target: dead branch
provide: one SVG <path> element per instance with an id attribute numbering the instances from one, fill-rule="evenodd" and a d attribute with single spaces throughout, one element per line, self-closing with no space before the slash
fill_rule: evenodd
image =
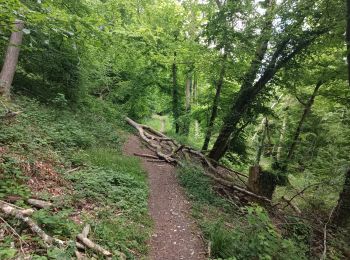
<path id="1" fill-rule="evenodd" d="M 150 159 L 152 160 L 147 160 L 147 162 L 167 162 L 165 160 L 161 159 L 153 159 L 155 160 Z"/>
<path id="2" fill-rule="evenodd" d="M 145 154 L 134 153 L 135 156 L 142 157 L 150 158 L 155 159 L 159 159 L 159 157 L 153 155 Z"/>
<path id="3" fill-rule="evenodd" d="M 322 260 L 326 259 L 327 253 L 327 227 L 328 225 L 331 221 L 333 213 L 336 207 L 337 206 L 334 206 L 331 211 L 328 218 L 327 222 L 325 223 L 323 232 L 324 234 L 324 238 L 323 243 L 324 249 L 321 257 L 320 260 Z"/>
<path id="4" fill-rule="evenodd" d="M 32 209 L 26 209 L 13 204 L 9 203 L 5 201 L 0 200 L 0 206 L 1 204 L 2 203 L 8 205 L 11 207 L 16 208 L 21 214 L 25 216 L 29 216 L 33 214 L 34 212 L 34 210 Z"/>
<path id="5" fill-rule="evenodd" d="M 89 248 L 102 254 L 107 257 L 112 256 L 112 253 L 108 251 L 102 247 L 100 245 L 96 244 L 82 234 L 78 234 L 77 237 L 85 246 Z"/>
<path id="6" fill-rule="evenodd" d="M 216 169 L 208 158 L 200 152 L 193 149 L 189 147 L 183 145 L 179 145 L 177 142 L 163 134 L 147 126 L 137 123 L 130 118 L 126 117 L 126 121 L 132 126 L 138 130 L 139 135 L 143 141 L 147 143 L 152 151 L 156 152 L 158 157 L 154 158 L 153 156 L 150 158 L 157 159 L 161 159 L 169 163 L 175 164 L 183 166 L 182 162 L 178 158 L 180 157 L 175 158 L 175 155 L 180 151 L 182 151 L 187 160 L 191 162 L 190 154 L 199 158 L 206 166 L 210 171 L 210 172 L 203 170 L 204 174 L 222 185 L 230 188 L 244 194 L 255 198 L 261 200 L 270 204 L 271 200 L 263 196 L 258 195 L 247 190 L 243 188 L 233 184 L 234 178 L 230 175 L 222 173 Z M 171 154 L 164 154 L 162 151 L 161 140 L 171 141 L 175 148 Z M 239 172 L 239 174 L 233 171 L 228 169 L 231 173 L 245 176 Z M 161 144 L 159 145 L 152 141 L 156 140 Z M 147 133 L 146 130 L 152 134 Z"/>
<path id="7" fill-rule="evenodd" d="M 88 237 L 88 236 L 90 229 L 90 225 L 89 224 L 85 225 L 85 226 L 82 231 L 82 233 L 81 233 L 83 237 Z"/>
<path id="8" fill-rule="evenodd" d="M 29 204 L 35 207 L 40 209 L 49 208 L 53 205 L 51 204 L 53 203 L 41 200 L 33 199 L 29 199 L 27 200 L 28 204 Z"/>
<path id="9" fill-rule="evenodd" d="M 23 215 L 21 211 L 13 207 L 8 204 L 1 202 L 0 203 L 0 210 L 6 215 L 14 217 L 26 223 L 33 233 L 37 234 L 45 243 L 48 247 L 54 244 L 62 248 L 65 244 L 65 242 L 56 238 L 54 238 L 48 235 L 30 218 L 24 215 Z"/>
<path id="10" fill-rule="evenodd" d="M 289 205 L 297 214 L 301 214 L 302 213 L 300 209 L 294 204 L 291 202 L 292 201 L 287 199 L 283 196 L 280 198 Z M 283 210 L 285 208 L 284 206 Z"/>

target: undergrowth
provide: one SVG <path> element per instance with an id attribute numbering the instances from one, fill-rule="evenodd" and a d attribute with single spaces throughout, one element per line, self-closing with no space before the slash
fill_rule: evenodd
<path id="1" fill-rule="evenodd" d="M 202 169 L 196 166 L 189 165 L 182 168 L 178 171 L 179 180 L 184 187 L 189 197 L 193 202 L 193 215 L 197 220 L 210 247 L 211 257 L 214 259 L 307 259 L 305 255 L 306 251 L 305 245 L 300 241 L 285 237 L 281 233 L 273 224 L 269 217 L 267 212 L 261 207 L 253 204 L 239 209 L 235 208 L 224 198 L 218 195 L 213 188 L 213 183 L 202 173 Z"/>
<path id="2" fill-rule="evenodd" d="M 14 118 L 1 122 L 0 137 L 0 200 L 13 200 L 18 206 L 27 207 L 26 200 L 31 197 L 53 201 L 53 207 L 36 211 L 32 218 L 50 235 L 65 240 L 74 241 L 76 236 L 88 222 L 91 226 L 89 238 L 112 252 L 117 250 L 122 252 L 130 259 L 141 258 L 147 254 L 147 242 L 151 225 L 147 210 L 148 189 L 144 173 L 137 159 L 121 155 L 121 147 L 125 134 L 120 125 L 120 112 L 102 104 L 84 104 L 83 108 L 70 108 L 66 106 L 49 107 L 34 100 L 20 97 L 9 107 L 12 111 L 24 111 Z M 74 242 L 64 249 L 52 248 L 46 250 L 41 240 L 30 232 L 19 220 L 5 218 L 21 237 L 21 241 L 13 234 L 8 225 L 0 221 L 0 259 L 12 259 L 22 255 L 20 242 L 26 255 L 30 255 L 34 259 L 69 259 L 74 257 Z M 87 251 L 87 257 L 101 259 L 95 252 Z M 5 108 L 1 107 L 0 114 L 6 114 Z"/>

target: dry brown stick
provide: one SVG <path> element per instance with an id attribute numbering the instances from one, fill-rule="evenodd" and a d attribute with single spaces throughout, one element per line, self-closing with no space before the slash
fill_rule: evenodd
<path id="1" fill-rule="evenodd" d="M 23 215 L 21 211 L 7 204 L 0 202 L 0 210 L 7 215 L 10 216 L 14 217 L 21 220 L 27 224 L 32 231 L 36 234 L 44 241 L 47 246 L 54 244 L 58 245 L 59 247 L 63 247 L 65 244 L 65 242 L 61 240 L 52 237 L 48 235 L 30 218 L 24 215 Z"/>
<path id="2" fill-rule="evenodd" d="M 153 155 L 145 154 L 134 153 L 135 156 L 142 157 L 150 158 L 155 159 L 159 159 L 159 157 Z"/>
<path id="3" fill-rule="evenodd" d="M 89 239 L 88 238 L 83 236 L 83 234 L 78 234 L 77 237 L 85 246 L 102 254 L 107 257 L 112 256 L 112 253 L 105 249 L 99 245 L 93 242 Z"/>

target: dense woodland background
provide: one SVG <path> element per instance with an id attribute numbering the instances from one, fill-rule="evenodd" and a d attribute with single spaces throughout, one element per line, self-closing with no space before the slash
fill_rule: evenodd
<path id="1" fill-rule="evenodd" d="M 120 156 L 120 148 L 125 136 L 124 115 L 146 124 L 207 155 L 212 160 L 242 173 L 258 174 L 258 180 L 253 187 L 248 181 L 248 189 L 272 200 L 274 207 L 250 205 L 239 201 L 239 210 L 202 174 L 200 166 L 187 164 L 179 170 L 179 177 L 194 204 L 194 213 L 211 248 L 213 259 L 349 259 L 350 181 L 350 89 L 349 85 L 350 1 L 332 0 L 197 1 L 153 0 L 0 0 L 1 107 L 0 146 L 0 199 L 24 208 L 28 197 L 50 198 L 50 193 L 57 195 L 54 211 L 45 209 L 36 212 L 35 219 L 48 232 L 57 237 L 73 237 L 82 228 L 73 221 L 64 223 L 67 218 L 85 210 L 87 221 L 94 225 L 94 237 L 109 249 L 121 251 L 130 260 L 147 254 L 147 235 L 152 226 L 147 216 L 147 183 L 135 159 Z M 23 254 L 41 259 L 73 256 L 74 248 L 40 250 L 40 243 L 29 234 L 17 220 L 0 219 L 0 259 L 11 259 Z M 15 54 L 20 52 L 13 82 L 8 82 L 11 65 L 5 66 L 6 60 L 16 64 Z M 109 193 L 112 178 L 117 178 L 123 190 Z M 91 213 L 86 202 L 96 199 L 102 206 Z M 128 211 L 118 220 L 108 218 L 109 213 L 119 211 Z M 67 183 L 75 183 L 76 187 L 73 193 Z M 7 226 L 15 227 L 20 239 Z M 62 174 L 77 168 L 71 175 Z M 281 204 L 280 211 L 276 210 L 276 204 Z"/>

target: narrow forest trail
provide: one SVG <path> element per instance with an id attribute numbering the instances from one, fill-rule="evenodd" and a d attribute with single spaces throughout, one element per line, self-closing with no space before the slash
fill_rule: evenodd
<path id="1" fill-rule="evenodd" d="M 153 233 L 150 240 L 150 249 L 149 258 L 152 260 L 177 260 L 181 259 L 188 260 L 206 259 L 205 254 L 205 247 L 200 235 L 198 228 L 190 216 L 190 205 L 184 194 L 183 190 L 176 179 L 174 167 L 166 163 L 158 162 L 151 162 L 146 158 L 142 158 L 142 163 L 143 167 L 148 174 L 149 185 L 150 189 L 149 206 L 150 214 L 155 224 Z M 143 145 L 138 137 L 131 135 L 128 139 L 124 146 L 124 153 L 127 155 L 133 155 L 135 153 L 155 154 Z"/>

